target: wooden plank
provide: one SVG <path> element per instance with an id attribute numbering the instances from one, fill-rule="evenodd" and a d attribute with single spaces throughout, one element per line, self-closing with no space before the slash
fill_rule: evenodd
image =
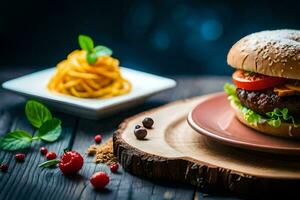
<path id="1" fill-rule="evenodd" d="M 36 144 L 29 152 L 24 163 L 15 163 L 12 153 L 0 152 L 0 162 L 8 162 L 10 166 L 8 173 L 0 173 L 0 195 L 1 199 L 33 199 L 91 199 L 89 198 L 111 199 L 192 199 L 194 195 L 194 189 L 188 186 L 166 183 L 158 183 L 136 177 L 125 172 L 121 169 L 119 174 L 115 174 L 111 175 L 111 181 L 107 189 L 101 192 L 95 191 L 91 186 L 88 179 L 95 171 L 105 170 L 109 173 L 107 166 L 103 165 L 96 165 L 92 162 L 93 158 L 85 157 L 85 164 L 79 175 L 68 177 L 62 175 L 59 169 L 41 169 L 36 166 L 45 160 L 39 153 L 39 148 L 41 144 Z M 77 126 L 76 118 L 61 114 L 59 117 L 63 118 L 64 137 L 58 142 L 44 145 L 51 150 L 60 151 L 68 146 L 72 146 L 74 140 L 73 149 L 78 151 L 83 154 L 88 146 L 93 143 L 93 138 L 96 133 L 100 133 L 104 136 L 104 140 L 108 139 L 121 121 L 125 118 L 144 110 L 161 105 L 170 101 L 200 95 L 212 91 L 221 90 L 223 84 L 229 78 L 198 78 L 178 77 L 179 83 L 177 89 L 165 92 L 150 99 L 145 105 L 126 111 L 121 112 L 111 117 L 98 121 L 92 121 L 83 119 L 79 121 L 75 137 L 72 137 Z M 0 91 L 1 97 L 0 110 L 0 135 L 15 127 L 23 127 L 32 132 L 34 132 L 24 117 L 23 112 L 24 105 L 20 104 L 24 102 L 24 98 L 13 94 Z M 16 105 L 19 105 L 18 109 L 10 109 L 11 107 L 15 108 Z M 8 111 L 3 111 L 4 107 Z"/>
<path id="2" fill-rule="evenodd" d="M 155 199 L 193 199 L 194 193 L 194 188 L 189 186 L 177 185 L 173 183 L 165 183 L 161 184 L 133 176 L 125 172 L 121 169 L 119 174 L 110 174 L 107 166 L 100 164 L 96 166 L 93 162 L 93 158 L 88 157 L 85 155 L 86 162 L 83 169 L 80 174 L 84 177 L 84 181 L 75 186 L 73 197 L 77 197 L 78 195 L 82 198 L 91 199 L 99 198 L 100 199 Z M 142 111 L 179 99 L 199 95 L 202 93 L 206 93 L 209 91 L 207 90 L 199 88 L 206 87 L 210 88 L 214 91 L 220 90 L 227 79 L 222 77 L 220 81 L 215 81 L 209 78 L 209 85 L 204 82 L 198 82 L 195 87 L 195 80 L 180 78 L 176 89 L 165 92 L 150 99 L 145 105 L 123 112 L 118 113 L 111 117 L 99 121 L 95 121 L 80 119 L 73 148 L 84 154 L 88 145 L 93 144 L 93 136 L 100 132 L 105 140 L 111 137 L 113 130 L 116 130 L 119 123 L 125 118 Z M 106 191 L 104 192 L 95 192 L 89 183 L 88 179 L 95 171 L 99 171 L 102 170 L 107 171 L 110 175 L 112 179 Z"/>
<path id="3" fill-rule="evenodd" d="M 85 155 L 85 161 L 87 161 L 84 166 L 83 170 L 79 173 L 84 177 L 85 181 L 75 186 L 73 197 L 77 197 L 79 196 L 84 199 L 182 199 L 183 195 L 187 199 L 193 199 L 194 193 L 194 187 L 184 186 L 180 184 L 154 182 L 130 175 L 121 168 L 117 174 L 110 173 L 108 166 L 101 164 L 96 165 L 93 161 L 94 158 Z M 100 133 L 102 134 L 104 141 L 111 137 L 113 129 L 114 131 L 125 116 L 122 114 L 117 115 L 100 121 L 82 120 L 79 121 L 76 137 L 73 148 L 82 153 L 85 152 L 88 146 L 93 143 L 93 138 L 95 134 Z M 90 184 L 88 179 L 93 173 L 99 171 L 106 171 L 109 175 L 111 179 L 110 183 L 105 191 L 99 192 L 94 190 Z"/>
<path id="4" fill-rule="evenodd" d="M 63 120 L 63 131 L 61 139 L 54 143 L 46 143 L 36 142 L 33 144 L 31 149 L 17 152 L 24 152 L 26 156 L 24 163 L 15 162 L 14 155 L 16 153 L 0 151 L 0 163 L 9 163 L 9 169 L 7 173 L 0 173 L 0 195 L 1 199 L 24 199 L 37 198 L 41 196 L 43 200 L 47 197 L 51 197 L 51 194 L 56 194 L 56 191 L 64 184 L 60 177 L 63 177 L 57 169 L 45 169 L 37 168 L 39 164 L 45 161 L 45 157 L 42 156 L 39 151 L 40 146 L 46 146 L 50 151 L 54 151 L 62 155 L 63 149 L 71 145 L 74 130 L 76 126 L 75 118 L 61 114 L 53 114 Z M 14 109 L 2 110 L 0 117 L 1 121 L 0 125 L 1 129 L 1 136 L 11 130 L 15 130 L 17 128 L 24 129 L 33 134 L 35 132 L 29 123 L 28 123 L 24 114 L 24 103 L 16 104 L 12 101 L 14 105 Z M 7 105 L 1 107 L 2 109 L 7 107 Z"/>

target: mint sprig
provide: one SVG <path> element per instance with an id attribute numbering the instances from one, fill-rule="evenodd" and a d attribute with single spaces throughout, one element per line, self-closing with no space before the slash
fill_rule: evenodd
<path id="1" fill-rule="evenodd" d="M 81 48 L 81 49 L 86 51 L 87 53 L 86 58 L 89 64 L 93 64 L 96 63 L 98 57 L 105 56 L 109 56 L 113 54 L 112 50 L 107 47 L 100 45 L 94 47 L 94 43 L 92 39 L 89 36 L 85 35 L 79 35 L 78 39 L 79 45 Z"/>
<path id="2" fill-rule="evenodd" d="M 28 120 L 34 127 L 38 128 L 37 133 L 34 137 L 29 133 L 27 131 L 18 129 L 7 134 L 4 137 L 0 138 L 0 149 L 9 151 L 13 151 L 21 149 L 29 148 L 34 140 L 41 140 L 47 142 L 53 142 L 57 140 L 60 136 L 62 131 L 61 125 L 61 121 L 56 118 L 52 118 L 51 112 L 42 104 L 36 101 L 31 100 L 26 103 L 25 110 L 26 116 Z"/>

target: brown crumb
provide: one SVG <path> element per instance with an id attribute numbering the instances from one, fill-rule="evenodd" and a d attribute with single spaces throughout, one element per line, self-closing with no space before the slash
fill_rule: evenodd
<path id="1" fill-rule="evenodd" d="M 90 146 L 87 150 L 87 154 L 90 156 L 97 154 L 96 153 L 97 147 L 98 146 L 94 144 Z"/>
<path id="2" fill-rule="evenodd" d="M 98 146 L 94 144 L 89 147 L 87 151 L 88 155 L 94 155 L 96 154 L 95 158 L 95 162 L 98 163 L 104 163 L 109 165 L 117 162 L 117 160 L 113 153 L 113 144 L 112 139 L 110 139 L 103 144 L 99 146 Z"/>

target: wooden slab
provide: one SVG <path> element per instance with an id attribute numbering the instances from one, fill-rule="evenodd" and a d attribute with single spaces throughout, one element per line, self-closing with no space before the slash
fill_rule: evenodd
<path id="1" fill-rule="evenodd" d="M 300 173 L 300 159 L 281 157 L 249 151 L 245 151 L 222 145 L 208 140 L 203 136 L 190 128 L 186 121 L 188 113 L 200 102 L 210 96 L 204 96 L 187 100 L 178 101 L 140 114 L 125 120 L 120 126 L 119 130 L 114 133 L 114 152 L 125 169 L 133 174 L 157 180 L 168 180 L 184 182 L 200 187 L 206 186 L 224 188 L 244 193 L 250 190 L 258 192 L 277 189 L 280 191 L 289 190 L 295 187 L 299 187 Z M 155 125 L 153 129 L 149 130 L 146 140 L 141 141 L 136 139 L 133 133 L 135 125 L 139 124 L 147 116 L 151 117 L 155 120 Z"/>

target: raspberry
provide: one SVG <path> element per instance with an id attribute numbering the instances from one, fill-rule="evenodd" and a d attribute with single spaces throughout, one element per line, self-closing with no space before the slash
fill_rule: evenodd
<path id="1" fill-rule="evenodd" d="M 25 158 L 25 154 L 21 153 L 19 153 L 15 155 L 15 157 L 16 161 L 21 162 L 23 162 Z"/>
<path id="2" fill-rule="evenodd" d="M 103 189 L 109 182 L 109 176 L 104 172 L 98 172 L 94 174 L 90 179 L 91 184 L 97 189 Z"/>
<path id="3" fill-rule="evenodd" d="M 46 155 L 48 153 L 48 149 L 46 147 L 42 147 L 41 146 L 40 151 L 42 155 Z"/>
<path id="4" fill-rule="evenodd" d="M 78 152 L 74 151 L 69 151 L 65 153 L 64 154 L 61 158 L 59 163 L 59 167 L 61 171 L 65 174 L 73 174 L 78 172 L 82 167 L 84 162 L 83 158 Z"/>
<path id="5" fill-rule="evenodd" d="M 102 136 L 98 134 L 98 135 L 95 136 L 94 139 L 96 143 L 100 143 L 102 140 Z"/>
<path id="6" fill-rule="evenodd" d="M 110 165 L 110 169 L 112 173 L 116 173 L 117 172 L 119 167 L 118 163 L 113 163 L 115 164 Z"/>
<path id="7" fill-rule="evenodd" d="M 46 158 L 49 160 L 57 159 L 56 158 L 57 156 L 55 152 L 49 152 L 46 154 Z"/>

